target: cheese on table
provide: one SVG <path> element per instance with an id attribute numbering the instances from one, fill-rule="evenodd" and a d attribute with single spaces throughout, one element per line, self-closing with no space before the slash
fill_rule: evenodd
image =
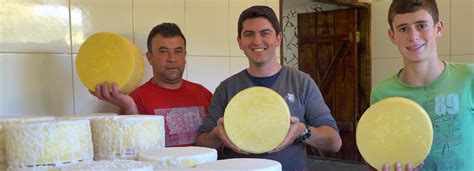
<path id="1" fill-rule="evenodd" d="M 125 38 L 117 34 L 108 32 L 101 32 L 90 36 L 81 46 L 78 52 L 76 60 L 77 73 L 81 81 L 90 91 L 95 91 L 95 85 L 105 82 L 111 83 L 115 81 L 118 85 L 120 92 L 125 93 L 130 92 L 136 88 L 140 82 L 144 69 L 144 59 L 136 45 L 129 41 Z"/>
<path id="2" fill-rule="evenodd" d="M 171 147 L 155 149 L 146 151 L 142 151 L 138 153 L 138 160 L 142 161 L 151 162 L 154 166 L 154 168 L 189 168 L 202 163 L 209 162 L 217 160 L 217 152 L 215 149 L 203 147 L 190 146 L 188 147 Z"/>
<path id="3" fill-rule="evenodd" d="M 64 120 L 60 121 L 48 121 L 31 123 L 8 125 L 5 128 L 5 142 L 7 161 L 9 165 L 9 170 L 23 168 L 32 169 L 46 167 L 60 167 L 72 163 L 84 161 L 91 161 L 93 157 L 93 150 L 90 124 L 89 120 Z"/>
<path id="4" fill-rule="evenodd" d="M 197 165 L 196 168 L 201 169 L 207 169 L 211 170 L 212 169 L 229 171 L 227 170 L 236 171 L 281 171 L 282 167 L 280 163 L 276 161 L 267 159 L 253 158 L 234 158 L 236 159 L 232 159 L 218 160 L 213 162 L 209 162 Z"/>
<path id="5" fill-rule="evenodd" d="M 227 106 L 224 113 L 224 126 L 226 134 L 232 142 L 234 144 L 242 150 L 247 152 L 256 154 L 260 153 L 264 153 L 272 150 L 282 143 L 288 132 L 290 124 L 290 111 L 287 104 L 280 94 L 268 88 L 262 87 L 252 87 L 243 90 L 235 95 L 230 101 Z"/>
<path id="6" fill-rule="evenodd" d="M 78 163 L 66 166 L 62 168 L 61 167 L 61 171 L 79 171 L 77 170 L 84 171 L 154 171 L 152 164 L 144 162 L 129 160 L 116 160 L 110 161 L 106 160 L 102 160 L 100 161 L 86 162 Z"/>
<path id="7" fill-rule="evenodd" d="M 433 139 L 433 130 L 431 121 L 428 115 L 424 109 L 414 101 L 400 97 L 392 97 L 381 100 L 369 107 L 364 113 L 358 123 L 356 135 L 356 142 L 361 154 L 368 163 L 374 168 L 382 170 L 384 164 L 392 165 L 398 161 L 403 167 L 409 162 L 415 166 L 419 165 L 427 156 L 431 148 Z"/>
<path id="8" fill-rule="evenodd" d="M 138 151 L 148 150 L 158 148 L 164 148 L 165 142 L 165 137 L 164 120 L 163 116 L 151 115 L 123 115 L 119 116 L 109 116 L 93 118 L 91 121 L 94 149 L 94 160 L 101 160 L 126 159 L 136 159 Z"/>
<path id="9" fill-rule="evenodd" d="M 82 114 L 70 115 L 66 115 L 56 116 L 56 119 L 58 120 L 62 120 L 79 119 L 87 119 L 91 120 L 91 119 L 103 117 L 115 116 L 118 114 L 114 113 L 90 113 L 86 114 Z"/>
<path id="10" fill-rule="evenodd" d="M 52 116 L 20 116 L 22 117 L 14 116 L 3 116 L 1 117 L 0 118 L 0 164 L 6 162 L 5 151 L 5 145 L 4 132 L 4 128 L 7 124 L 8 125 L 23 123 L 35 122 L 46 121 L 54 120 L 56 118 Z"/>

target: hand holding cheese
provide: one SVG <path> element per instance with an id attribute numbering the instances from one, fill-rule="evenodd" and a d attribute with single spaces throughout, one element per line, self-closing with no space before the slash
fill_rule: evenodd
<path id="1" fill-rule="evenodd" d="M 121 93 L 118 89 L 118 85 L 115 83 L 110 84 L 110 88 L 109 89 L 109 84 L 108 82 L 96 85 L 95 92 L 91 91 L 90 92 L 90 93 L 98 98 L 98 99 L 106 101 L 117 106 L 121 108 L 122 110 L 121 112 L 125 114 L 137 114 L 138 110 L 135 101 L 129 95 Z M 113 91 L 109 91 L 110 89 Z"/>

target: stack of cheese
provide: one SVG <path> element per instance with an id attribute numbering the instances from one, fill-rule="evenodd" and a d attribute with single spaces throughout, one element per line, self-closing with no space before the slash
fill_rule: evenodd
<path id="1" fill-rule="evenodd" d="M 138 115 L 126 115 L 122 116 L 109 116 L 94 118 L 91 121 L 94 149 L 94 160 L 101 160 L 126 159 L 136 159 L 137 153 L 138 151 L 142 151 L 159 148 L 164 148 L 165 140 L 164 119 L 162 116 Z"/>
<path id="2" fill-rule="evenodd" d="M 4 127 L 8 125 L 19 124 L 23 123 L 36 122 L 54 120 L 55 118 L 51 116 L 35 116 L 15 117 L 2 117 L 4 116 L 0 117 L 0 171 L 1 171 L 2 166 L 6 166 L 5 146 L 4 131 Z"/>
<path id="3" fill-rule="evenodd" d="M 154 171 L 153 166 L 149 163 L 130 160 L 112 160 L 114 161 L 100 160 L 102 161 L 86 162 L 78 163 L 74 164 L 61 168 L 61 171 L 79 171 L 77 170 L 84 171 Z"/>
<path id="4" fill-rule="evenodd" d="M 5 128 L 5 142 L 7 161 L 9 165 L 9 170 L 27 169 L 31 170 L 35 170 L 35 168 L 58 168 L 71 163 L 86 161 L 91 161 L 93 157 L 93 149 L 92 145 L 90 124 L 89 120 L 64 120 L 60 121 L 48 121 L 31 123 L 8 125 Z"/>
<path id="5" fill-rule="evenodd" d="M 70 115 L 66 115 L 56 116 L 56 119 L 59 120 L 63 120 L 80 119 L 86 119 L 90 120 L 95 118 L 104 117 L 116 116 L 118 114 L 114 113 L 92 113 L 88 114 L 84 114 Z"/>
<path id="6" fill-rule="evenodd" d="M 198 164 L 209 162 L 217 160 L 217 151 L 214 149 L 203 147 L 198 147 L 193 146 L 189 147 L 172 147 L 155 149 L 147 151 L 143 151 L 139 152 L 138 156 L 138 160 L 142 161 L 151 162 L 154 166 L 155 169 L 160 168 L 188 168 L 193 167 Z"/>
<path id="7" fill-rule="evenodd" d="M 104 82 L 112 83 L 113 82 L 117 83 L 120 92 L 127 93 L 136 88 L 140 82 L 144 69 L 144 60 L 139 49 L 134 44 L 118 34 L 107 32 L 100 32 L 102 33 L 97 33 L 89 37 L 81 46 L 78 52 L 77 59 L 76 58 L 77 73 L 83 84 L 91 91 L 95 91 L 95 86 Z"/>

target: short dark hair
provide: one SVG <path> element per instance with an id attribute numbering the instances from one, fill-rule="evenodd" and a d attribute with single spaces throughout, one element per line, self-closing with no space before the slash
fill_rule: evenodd
<path id="1" fill-rule="evenodd" d="M 277 34 L 281 32 L 280 25 L 277 17 L 275 13 L 270 7 L 266 6 L 253 6 L 249 8 L 248 8 L 241 13 L 238 22 L 238 37 L 240 38 L 243 27 L 243 22 L 248 19 L 258 18 L 259 17 L 263 17 L 267 19 L 275 30 Z"/>
<path id="2" fill-rule="evenodd" d="M 150 32 L 147 39 L 147 44 L 148 52 L 152 53 L 152 42 L 151 44 L 153 37 L 154 37 L 158 34 L 166 38 L 170 38 L 174 37 L 179 36 L 184 40 L 184 44 L 186 45 L 186 40 L 183 34 L 180 29 L 176 24 L 172 23 L 163 23 L 154 27 Z"/>
<path id="3" fill-rule="evenodd" d="M 426 10 L 432 17 L 435 24 L 439 21 L 439 13 L 437 5 L 436 0 L 393 0 L 390 6 L 388 16 L 388 21 L 391 29 L 393 30 L 393 25 L 392 25 L 394 17 L 397 14 L 411 13 L 420 10 Z"/>

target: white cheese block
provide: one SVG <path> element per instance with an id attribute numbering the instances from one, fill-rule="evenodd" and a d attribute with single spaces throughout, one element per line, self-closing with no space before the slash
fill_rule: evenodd
<path id="1" fill-rule="evenodd" d="M 217 152 L 215 149 L 203 147 L 190 146 L 188 147 L 171 147 L 155 149 L 147 151 L 140 151 L 138 154 L 138 160 L 142 161 L 151 162 L 154 166 L 154 168 L 189 168 L 202 163 L 209 162 L 217 160 Z"/>
<path id="2" fill-rule="evenodd" d="M 365 160 L 373 167 L 377 169 L 382 170 L 384 164 L 393 164 L 399 161 L 403 167 L 409 162 L 416 166 L 420 164 L 427 156 L 431 148 L 433 139 L 433 132 L 431 120 L 425 110 L 415 102 L 406 98 L 396 97 L 390 97 L 382 100 L 374 104 L 367 109 L 362 116 L 357 126 L 356 139 L 357 146 Z"/>
<path id="3" fill-rule="evenodd" d="M 61 171 L 79 171 L 77 170 L 84 171 L 153 171 L 153 167 L 152 164 L 144 162 L 129 160 L 115 160 L 111 161 L 105 160 L 100 160 L 102 161 L 85 162 L 73 164 L 65 167 L 61 168 Z"/>
<path id="4" fill-rule="evenodd" d="M 123 37 L 117 34 L 108 32 L 101 32 L 90 36 L 81 46 L 78 52 L 76 60 L 77 73 L 82 83 L 91 91 L 95 91 L 95 86 L 100 83 L 107 82 L 111 83 L 116 81 L 120 92 L 126 93 L 130 92 L 137 87 L 141 80 L 144 69 L 144 58 L 137 46 Z"/>
<path id="5" fill-rule="evenodd" d="M 4 127 L 7 125 L 9 125 L 23 123 L 35 122 L 46 121 L 54 120 L 56 118 L 52 116 L 24 116 L 20 117 L 14 116 L 3 116 L 1 117 L 0 118 L 0 163 L 2 162 L 6 162 L 5 149 L 4 131 Z"/>
<path id="6" fill-rule="evenodd" d="M 164 148 L 165 144 L 165 137 L 164 120 L 163 116 L 149 115 L 123 115 L 119 116 L 110 116 L 94 118 L 91 120 L 94 148 L 94 160 L 101 160 L 126 159 L 136 159 L 138 151 L 143 151 L 158 148 Z"/>
<path id="7" fill-rule="evenodd" d="M 232 159 L 218 160 L 213 162 L 209 162 L 197 165 L 196 168 L 203 169 L 208 169 L 223 170 L 228 171 L 226 170 L 239 171 L 281 171 L 282 169 L 282 165 L 278 162 L 273 160 L 256 158 L 234 158 L 236 159 Z"/>
<path id="8" fill-rule="evenodd" d="M 90 120 L 95 118 L 102 117 L 116 116 L 118 114 L 116 113 L 90 113 L 86 114 L 82 114 L 70 115 L 66 115 L 56 116 L 56 119 L 58 120 L 62 120 L 79 119 L 86 119 Z"/>
<path id="9" fill-rule="evenodd" d="M 5 142 L 7 161 L 9 165 L 9 168 L 30 168 L 47 166 L 48 167 L 60 167 L 67 164 L 82 161 L 91 161 L 93 157 L 93 152 L 91 130 L 89 120 L 64 120 L 60 121 L 46 121 L 42 122 L 8 125 L 5 128 Z"/>
<path id="10" fill-rule="evenodd" d="M 231 142 L 244 151 L 257 154 L 267 152 L 272 150 L 282 143 L 288 132 L 290 124 L 290 111 L 287 104 L 281 95 L 271 89 L 263 87 L 252 87 L 243 90 L 235 95 L 230 101 L 227 106 L 224 113 L 224 125 L 225 131 Z"/>

